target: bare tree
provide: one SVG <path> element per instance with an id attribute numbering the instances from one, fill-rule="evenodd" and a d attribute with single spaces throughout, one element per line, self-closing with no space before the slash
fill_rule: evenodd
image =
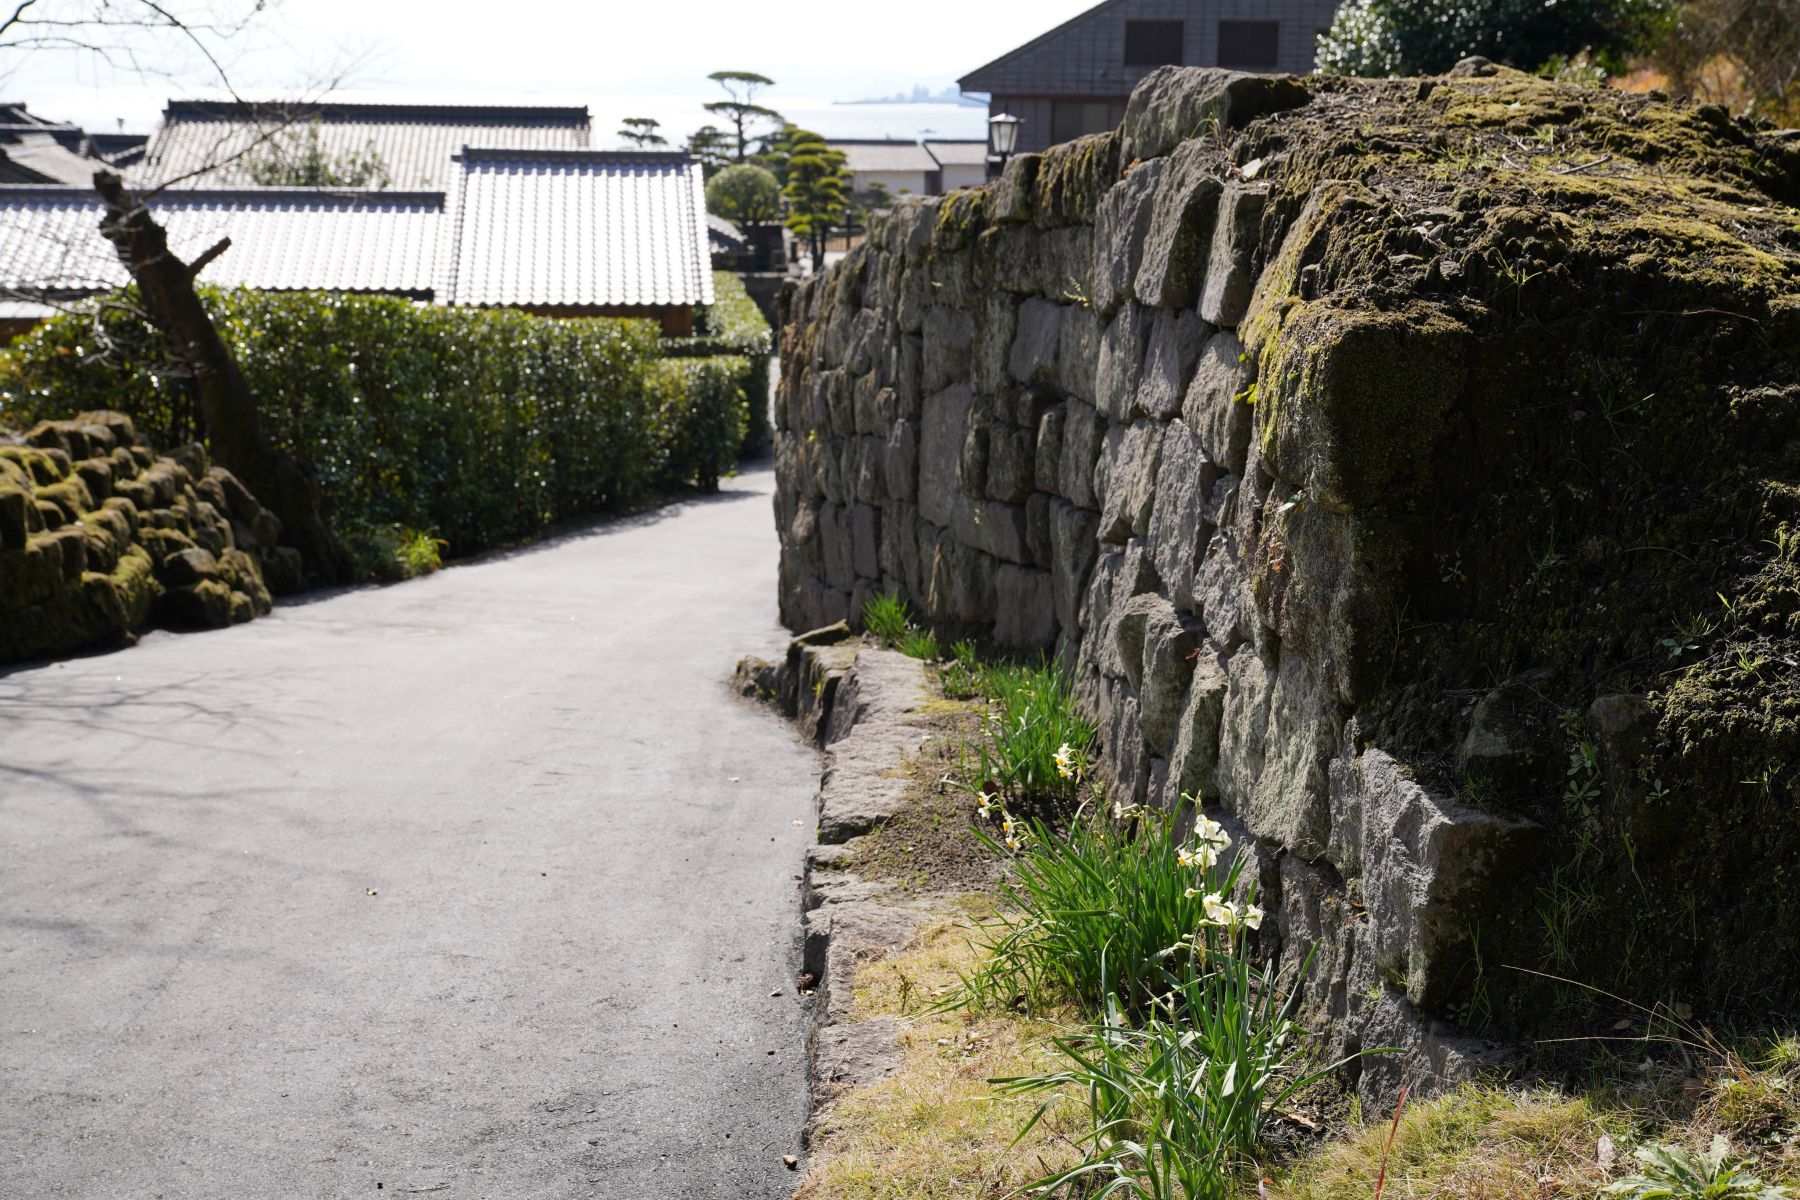
<path id="1" fill-rule="evenodd" d="M 96 171 L 93 182 L 104 209 L 100 230 L 137 286 L 143 317 L 164 335 L 173 368 L 191 384 L 213 458 L 240 477 L 283 522 L 285 542 L 301 552 L 310 573 L 327 584 L 347 577 L 348 559 L 321 516 L 319 485 L 294 459 L 271 445 L 263 430 L 256 398 L 195 290 L 198 272 L 231 246 L 227 238 L 187 263 L 169 248 L 166 230 L 155 220 L 147 200 L 157 192 L 256 152 L 298 119 L 304 104 L 258 126 L 258 133 L 223 156 L 179 177 L 159 180 L 152 190 L 137 195 L 111 170 Z M 0 82 L 10 76 L 20 53 L 58 50 L 85 55 L 141 75 L 158 74 L 144 63 L 151 47 L 173 43 L 197 51 L 212 81 L 227 90 L 245 114 L 267 114 L 267 107 L 246 104 L 232 86 L 222 47 L 269 6 L 266 0 L 11 0 L 11 12 L 0 23 Z"/>

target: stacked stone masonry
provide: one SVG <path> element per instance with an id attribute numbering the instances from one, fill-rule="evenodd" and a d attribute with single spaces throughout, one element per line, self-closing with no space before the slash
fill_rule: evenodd
<path id="1" fill-rule="evenodd" d="M 1414 487 L 1414 466 L 1432 451 L 1432 418 L 1363 413 L 1349 402 L 1373 363 L 1388 390 L 1442 408 L 1455 402 L 1470 355 L 1470 329 L 1439 305 L 1367 313 L 1333 297 L 1319 276 L 1320 246 L 1368 198 L 1351 185 L 1318 180 L 1284 191 L 1283 152 L 1251 159 L 1251 147 L 1282 146 L 1281 121 L 1315 101 L 1312 82 L 1165 68 L 1141 85 L 1119 130 L 1014 159 L 990 187 L 898 205 L 843 262 L 789 294 L 775 437 L 782 618 L 796 631 L 852 620 L 875 593 L 897 592 L 942 633 L 1057 656 L 1075 672 L 1082 704 L 1101 722 L 1106 771 L 1121 799 L 1174 809 L 1185 794 L 1218 811 L 1255 851 L 1255 876 L 1277 919 L 1265 942 L 1294 966 L 1312 952 L 1306 1010 L 1340 1050 L 1386 1044 L 1406 1053 L 1367 1060 L 1360 1077 L 1368 1098 L 1464 1073 L 1494 1049 L 1454 1026 L 1482 972 L 1473 916 L 1510 903 L 1545 837 L 1533 819 L 1483 812 L 1419 781 L 1364 730 L 1358 715 L 1388 687 L 1403 545 L 1383 505 Z M 1513 81 L 1478 63 L 1435 86 L 1479 95 Z"/>
<path id="2" fill-rule="evenodd" d="M 16 440 L 0 440 L 0 663 L 55 656 L 125 637 L 150 622 L 189 628 L 222 627 L 268 613 L 271 604 L 269 580 L 291 591 L 301 583 L 297 552 L 276 546 L 281 525 L 229 471 L 209 466 L 204 450 L 195 445 L 163 458 L 137 438 L 128 416 L 96 411 L 69 421 L 44 422 Z"/>

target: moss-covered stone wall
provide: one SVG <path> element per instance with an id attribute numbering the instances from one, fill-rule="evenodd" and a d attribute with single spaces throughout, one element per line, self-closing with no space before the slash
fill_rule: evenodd
<path id="1" fill-rule="evenodd" d="M 1401 1045 L 1407 1052 L 1362 1067 L 1367 1095 L 1462 1073 L 1528 1033 L 1605 1033 L 1617 1017 L 1586 986 L 1691 1005 L 1709 1020 L 1792 1012 L 1800 992 L 1800 479 L 1800 136 L 1647 97 L 1546 82 L 1475 60 L 1428 80 L 1273 79 L 1169 67 L 1144 81 L 1119 130 L 1016 159 L 989 188 L 900 205 L 847 260 L 790 295 L 776 433 L 783 618 L 796 630 L 855 615 L 875 591 L 897 590 L 945 632 L 1063 656 L 1104 729 L 1107 770 L 1124 797 L 1169 806 L 1192 794 L 1253 842 L 1272 924 L 1266 947 L 1294 962 L 1315 951 L 1307 1008 L 1339 1046 Z"/>
<path id="2" fill-rule="evenodd" d="M 296 553 L 276 546 L 281 526 L 228 471 L 208 465 L 203 449 L 191 445 L 171 457 L 160 457 L 137 437 L 128 416 L 94 411 L 69 421 L 43 422 L 21 437 L 0 437 L 0 663 L 50 657 L 126 639 L 150 621 L 177 627 L 221 627 L 266 614 L 271 603 L 268 579 L 288 590 L 301 582 Z"/>

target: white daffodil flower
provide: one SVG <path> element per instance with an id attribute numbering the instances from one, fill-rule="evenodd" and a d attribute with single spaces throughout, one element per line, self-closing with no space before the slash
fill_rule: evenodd
<path id="1" fill-rule="evenodd" d="M 1264 911 L 1252 903 L 1245 908 L 1242 919 L 1245 926 L 1252 930 L 1259 930 L 1264 918 Z"/>

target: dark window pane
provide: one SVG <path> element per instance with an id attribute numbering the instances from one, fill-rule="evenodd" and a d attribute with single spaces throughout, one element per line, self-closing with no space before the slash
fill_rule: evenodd
<path id="1" fill-rule="evenodd" d="M 1280 24 L 1276 21 L 1228 21 L 1219 21 L 1217 65 L 1221 67 L 1248 69 L 1275 69 L 1279 64 L 1279 38 Z"/>
<path id="2" fill-rule="evenodd" d="M 1180 21 L 1126 21 L 1124 63 L 1129 66 L 1181 65 L 1183 61 L 1184 22 Z"/>
<path id="3" fill-rule="evenodd" d="M 1052 143 L 1065 142 L 1084 135 L 1109 131 L 1113 126 L 1110 103 L 1106 101 L 1058 101 L 1052 104 Z"/>

